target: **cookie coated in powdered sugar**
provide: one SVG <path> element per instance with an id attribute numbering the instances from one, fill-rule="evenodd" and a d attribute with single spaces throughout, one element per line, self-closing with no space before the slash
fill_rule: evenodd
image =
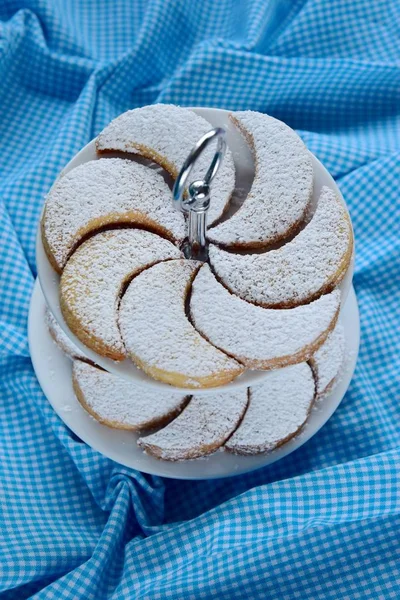
<path id="1" fill-rule="evenodd" d="M 315 383 L 311 369 L 306 362 L 271 371 L 261 383 L 251 388 L 250 393 L 249 405 L 241 423 L 225 445 L 225 449 L 232 453 L 250 455 L 271 451 L 288 441 L 300 431 L 307 419 L 313 404 L 315 396 Z"/>
<path id="2" fill-rule="evenodd" d="M 114 360 L 123 360 L 126 354 L 117 322 L 117 314 L 121 292 L 128 281 L 139 272 L 160 261 L 181 258 L 181 252 L 170 242 L 153 233 L 136 229 L 119 229 L 100 232 L 82 244 L 68 261 L 61 276 L 60 285 L 60 305 L 65 320 L 71 330 L 84 344 L 100 354 Z"/>
<path id="3" fill-rule="evenodd" d="M 139 274 L 130 284 L 121 301 L 119 313 L 119 326 L 127 352 L 137 366 L 154 378 L 179 387 L 213 387 L 227 383 L 242 373 L 244 369 L 241 365 L 206 341 L 191 324 L 185 312 L 185 304 L 192 280 L 202 263 L 189 260 L 171 260 L 154 266 Z"/>
<path id="4" fill-rule="evenodd" d="M 239 210 L 229 219 L 211 228 L 208 235 L 211 241 L 226 247 L 237 248 L 257 248 L 273 244 L 294 233 L 305 216 L 311 200 L 313 189 L 313 168 L 310 153 L 298 135 L 286 124 L 272 117 L 258 112 L 246 111 L 232 113 L 230 118 L 241 132 L 253 151 L 255 166 L 255 176 L 251 189 Z"/>
<path id="5" fill-rule="evenodd" d="M 250 369 L 267 369 L 280 367 L 308 360 L 322 344 L 336 323 L 340 304 L 340 291 L 336 290 L 306 305 L 302 305 L 292 309 L 266 309 L 249 303 L 232 294 L 217 281 L 208 265 L 203 265 L 193 281 L 190 303 L 190 313 L 194 326 L 209 342 L 235 358 Z"/>
<path id="6" fill-rule="evenodd" d="M 81 351 L 64 332 L 47 306 L 45 312 L 45 321 L 49 331 L 54 341 L 62 352 L 72 359 L 77 359 L 91 363 L 93 362 L 85 356 Z"/>
<path id="7" fill-rule="evenodd" d="M 179 414 L 188 401 L 188 397 L 179 392 L 154 390 L 150 388 L 136 385 L 130 381 L 116 376 L 98 368 L 76 360 L 73 365 L 73 385 L 76 396 L 84 408 L 101 423 L 117 429 L 128 429 L 134 431 L 140 431 L 152 429 L 164 425 Z"/>
<path id="8" fill-rule="evenodd" d="M 203 135 L 213 128 L 211 124 L 191 110 L 174 105 L 156 104 L 130 110 L 120 115 L 107 126 L 99 135 L 96 142 L 97 152 L 116 151 L 134 153 L 152 160 L 163 167 L 175 180 L 193 147 Z M 212 224 L 222 215 L 229 202 L 235 186 L 235 169 L 232 154 L 228 149 L 224 160 L 212 184 L 212 200 L 208 215 L 208 223 Z M 216 148 L 211 145 L 202 155 L 191 172 L 191 181 L 203 178 L 210 164 Z"/>
<path id="9" fill-rule="evenodd" d="M 345 351 L 345 341 L 344 328 L 339 322 L 330 334 L 325 342 L 310 359 L 310 364 L 315 374 L 318 398 L 324 396 L 332 387 L 339 374 L 344 361 Z"/>
<path id="10" fill-rule="evenodd" d="M 324 187 L 321 192 L 316 211 L 310 223 L 292 240 L 278 249 L 258 254 L 239 254 L 226 251 L 211 244 L 209 250 L 210 262 L 217 276 L 228 289 L 247 301 L 266 307 L 293 307 L 310 301 L 322 294 L 330 291 L 340 283 L 348 268 L 352 253 L 352 233 L 350 221 L 346 211 L 336 194 L 329 187 Z"/>
<path id="11" fill-rule="evenodd" d="M 61 273 L 69 256 L 82 239 L 89 234 L 110 225 L 139 225 L 154 231 L 178 244 L 182 242 L 186 234 L 186 227 L 184 215 L 171 207 L 171 192 L 161 175 L 150 169 L 133 161 L 116 158 L 104 158 L 82 164 L 63 176 L 54 184 L 47 197 L 42 222 L 42 237 L 44 248 L 53 267 Z"/>
<path id="12" fill-rule="evenodd" d="M 149 454 L 161 459 L 173 461 L 192 459 L 209 455 L 221 447 L 237 427 L 241 420 L 248 404 L 248 394 L 247 389 L 240 389 L 229 393 L 215 393 L 215 395 L 199 396 L 194 395 L 180 415 L 166 427 L 153 434 L 139 439 L 137 444 Z"/>

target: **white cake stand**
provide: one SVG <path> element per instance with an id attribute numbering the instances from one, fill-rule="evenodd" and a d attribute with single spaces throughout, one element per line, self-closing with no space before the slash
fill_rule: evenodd
<path id="1" fill-rule="evenodd" d="M 57 414 L 76 435 L 90 446 L 116 462 L 143 472 L 166 477 L 182 479 L 205 479 L 231 476 L 251 471 L 270 464 L 286 456 L 298 448 L 318 432 L 338 407 L 351 381 L 357 358 L 359 343 L 359 317 L 356 296 L 352 287 L 341 312 L 340 319 L 344 327 L 346 342 L 346 358 L 340 378 L 329 394 L 315 405 L 306 424 L 301 433 L 284 445 L 271 453 L 250 457 L 232 455 L 226 452 L 220 451 L 206 458 L 189 461 L 171 463 L 158 460 L 146 455 L 136 444 L 137 435 L 131 432 L 111 429 L 100 424 L 81 407 L 73 392 L 71 375 L 72 361 L 61 352 L 49 334 L 44 318 L 46 303 L 37 280 L 31 300 L 28 328 L 30 352 L 35 372 L 45 395 Z"/>
<path id="2" fill-rule="evenodd" d="M 170 385 L 154 380 L 136 367 L 129 358 L 118 363 L 107 358 L 99 356 L 92 350 L 84 346 L 68 327 L 62 316 L 59 300 L 59 283 L 60 277 L 55 272 L 49 262 L 43 247 L 39 226 L 37 235 L 36 256 L 38 275 L 46 301 L 59 324 L 72 341 L 92 360 L 110 372 L 133 381 L 138 385 L 144 385 L 161 391 L 170 390 Z M 248 146 L 239 133 L 229 120 L 229 111 L 211 108 L 193 108 L 195 112 L 210 122 L 210 127 L 223 127 L 227 132 L 227 141 L 235 162 L 237 185 L 242 189 L 250 186 L 254 173 L 254 163 Z M 312 204 L 315 209 L 322 186 L 327 186 L 334 190 L 343 204 L 347 208 L 342 195 L 334 180 L 322 164 L 310 152 L 314 170 L 314 184 Z M 265 372 L 247 370 L 244 374 L 218 390 L 243 388 L 253 385 L 265 377 Z M 63 170 L 63 174 L 86 162 L 97 159 L 94 139 L 74 157 Z M 342 294 L 342 302 L 345 301 L 351 286 L 354 266 L 352 257 L 350 266 L 340 286 Z M 214 394 L 214 389 L 196 389 L 196 395 Z M 173 210 L 171 197 L 171 210 Z M 193 389 L 187 392 L 192 393 Z"/>

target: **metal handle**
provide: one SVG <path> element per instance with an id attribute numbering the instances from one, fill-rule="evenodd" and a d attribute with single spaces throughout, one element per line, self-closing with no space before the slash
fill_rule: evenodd
<path id="1" fill-rule="evenodd" d="M 201 260 L 207 260 L 207 243 L 206 236 L 207 212 L 210 205 L 210 185 L 217 173 L 223 160 L 226 150 L 226 131 L 221 128 L 215 128 L 207 133 L 196 143 L 183 165 L 173 187 L 173 197 L 174 203 L 183 212 L 189 212 L 188 233 L 188 247 L 184 249 L 187 258 L 195 258 Z M 185 195 L 188 179 L 194 165 L 203 152 L 213 140 L 217 138 L 217 147 L 212 160 L 203 180 L 198 180 L 191 183 L 188 189 L 189 195 Z"/>

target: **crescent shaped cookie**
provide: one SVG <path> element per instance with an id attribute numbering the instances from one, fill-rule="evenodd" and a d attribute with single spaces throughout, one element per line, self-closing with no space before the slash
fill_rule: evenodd
<path id="1" fill-rule="evenodd" d="M 180 251 L 170 242 L 150 232 L 134 229 L 118 229 L 98 233 L 81 245 L 68 261 L 61 276 L 60 285 L 60 305 L 65 320 L 72 332 L 87 346 L 99 354 L 117 361 L 125 358 L 126 354 L 117 323 L 117 312 L 121 293 L 130 279 L 142 270 L 160 261 L 181 257 Z"/>
<path id="2" fill-rule="evenodd" d="M 157 458 L 172 461 L 192 459 L 206 456 L 214 452 L 221 447 L 237 427 L 241 420 L 248 404 L 248 393 L 246 389 L 242 389 L 235 392 L 197 397 L 193 396 L 189 403 L 177 418 L 164 428 L 153 434 L 139 439 L 137 444 L 149 454 Z"/>
<path id="3" fill-rule="evenodd" d="M 339 373 L 343 363 L 345 351 L 345 341 L 344 330 L 341 324 L 337 324 L 335 328 L 329 335 L 325 342 L 310 359 L 310 364 L 314 372 L 316 380 L 318 397 L 325 395 L 332 387 Z"/>
<path id="4" fill-rule="evenodd" d="M 59 179 L 48 194 L 41 224 L 43 244 L 47 255 L 54 269 L 60 273 L 70 255 L 85 236 L 108 225 L 122 224 L 137 225 L 151 230 L 177 243 L 181 243 L 187 233 L 184 216 L 178 210 L 173 210 L 170 190 L 161 175 L 146 167 L 132 161 L 115 158 L 108 158 L 89 162 L 77 167 Z"/>
<path id="5" fill-rule="evenodd" d="M 255 176 L 250 192 L 237 212 L 226 221 L 210 229 L 208 236 L 211 241 L 231 248 L 253 248 L 264 247 L 280 240 L 294 233 L 304 217 L 312 196 L 313 186 L 313 170 L 310 153 L 298 135 L 284 123 L 267 115 L 250 111 L 232 113 L 231 119 L 241 132 L 253 151 L 255 163 Z"/>
<path id="6" fill-rule="evenodd" d="M 211 245 L 209 249 L 210 262 L 219 280 L 231 291 L 247 301 L 266 307 L 293 307 L 312 300 L 322 294 L 332 291 L 342 280 L 348 268 L 352 253 L 352 232 L 349 218 L 339 199 L 331 189 L 323 187 L 316 211 L 311 221 L 294 239 L 278 249 L 260 254 L 234 254 Z"/>
<path id="7" fill-rule="evenodd" d="M 185 305 L 192 280 L 201 263 L 187 260 L 174 260 L 158 264 L 138 275 L 131 283 L 122 299 L 119 314 L 119 324 L 123 340 L 128 353 L 135 363 L 153 378 L 178 387 L 194 388 L 219 386 L 229 382 L 244 371 L 242 366 L 206 341 L 194 328 L 186 316 Z"/>
<path id="8" fill-rule="evenodd" d="M 164 425 L 179 414 L 188 401 L 188 397 L 175 392 L 165 392 L 155 391 L 143 386 L 136 386 L 129 381 L 111 374 L 98 368 L 76 360 L 73 365 L 73 388 L 77 398 L 85 410 L 101 423 L 113 428 L 137 431 L 152 429 Z"/>
<path id="9" fill-rule="evenodd" d="M 190 110 L 172 105 L 157 104 L 128 111 L 119 116 L 106 127 L 99 135 L 96 143 L 98 152 L 113 151 L 120 151 L 138 154 L 152 160 L 163 167 L 175 180 L 193 147 L 202 136 L 212 129 L 212 125 L 207 121 Z M 208 214 L 208 224 L 213 223 L 221 216 L 227 206 L 235 186 L 235 171 L 232 154 L 228 149 L 219 171 L 212 184 L 212 200 Z M 191 174 L 191 181 L 203 178 L 212 160 L 214 147 L 204 152 Z"/>
<path id="10" fill-rule="evenodd" d="M 217 281 L 208 265 L 204 265 L 194 279 L 190 303 L 190 309 L 193 325 L 209 342 L 235 358 L 249 368 L 262 370 L 280 367 L 308 360 L 321 345 L 335 325 L 340 305 L 340 292 L 336 290 L 309 304 L 290 309 L 267 309 L 253 305 L 232 294 Z"/>
<path id="11" fill-rule="evenodd" d="M 262 383 L 250 389 L 249 405 L 242 422 L 225 445 L 226 450 L 236 454 L 253 455 L 273 450 L 288 441 L 300 431 L 307 419 L 313 404 L 315 395 L 315 384 L 311 369 L 306 362 L 271 371 Z"/>
<path id="12" fill-rule="evenodd" d="M 49 309 L 46 306 L 45 317 L 45 321 L 50 334 L 54 341 L 63 353 L 73 360 L 78 359 L 92 364 L 92 361 L 85 356 L 81 351 L 69 338 L 64 332 Z"/>

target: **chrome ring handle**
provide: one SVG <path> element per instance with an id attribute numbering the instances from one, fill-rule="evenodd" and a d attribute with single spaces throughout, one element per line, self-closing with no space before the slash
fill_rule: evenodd
<path id="1" fill-rule="evenodd" d="M 174 203 L 182 212 L 188 213 L 188 242 L 184 250 L 185 256 L 189 258 L 207 260 L 207 241 L 206 237 L 207 217 L 207 212 L 210 205 L 210 185 L 221 165 L 226 151 L 226 131 L 221 128 L 215 128 L 204 135 L 195 145 L 184 163 L 174 185 L 172 194 Z M 194 165 L 203 152 L 216 138 L 217 147 L 208 169 L 203 180 L 192 181 L 188 188 L 188 196 L 186 193 L 187 185 L 190 174 Z"/>
<path id="2" fill-rule="evenodd" d="M 187 187 L 188 179 L 193 167 L 205 149 L 217 138 L 217 148 L 212 160 L 203 180 L 200 181 L 204 186 L 209 186 L 216 175 L 222 163 L 226 150 L 226 131 L 222 128 L 215 128 L 204 135 L 196 144 L 185 161 L 175 182 L 173 189 L 173 196 L 174 204 L 178 206 L 181 211 L 187 212 L 196 208 L 197 194 L 190 195 L 191 191 L 189 186 L 189 196 L 185 198 L 185 190 Z M 203 210 L 205 208 L 198 206 Z"/>

